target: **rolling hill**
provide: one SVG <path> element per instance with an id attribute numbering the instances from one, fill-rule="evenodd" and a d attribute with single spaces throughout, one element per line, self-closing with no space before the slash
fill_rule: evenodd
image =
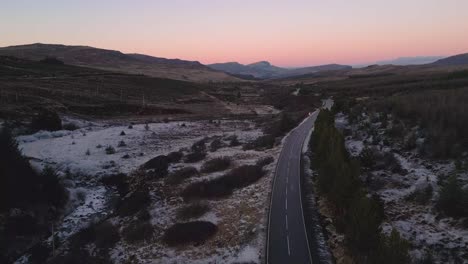
<path id="1" fill-rule="evenodd" d="M 176 59 L 168 59 L 139 54 L 125 54 L 120 51 L 101 49 L 85 46 L 72 46 L 49 44 L 42 44 L 38 43 L 28 45 L 12 46 L 0 48 L 0 55 L 6 56 L 10 56 L 37 61 L 41 60 L 47 57 L 54 57 L 70 65 L 99 69 L 117 72 L 136 74 L 142 74 L 155 77 L 198 82 L 217 81 L 236 81 L 238 79 L 225 73 L 214 70 L 196 61 L 188 61 Z"/>
<path id="2" fill-rule="evenodd" d="M 233 75 L 240 76 L 252 76 L 256 78 L 265 79 L 270 79 L 281 78 L 304 75 L 318 72 L 323 71 L 344 70 L 351 69 L 351 67 L 342 65 L 334 64 L 325 65 L 309 67 L 291 69 L 278 67 L 273 65 L 266 61 L 261 61 L 256 63 L 245 65 L 235 62 L 220 63 L 208 65 L 208 66 L 216 70 L 225 72 Z"/>
<path id="3" fill-rule="evenodd" d="M 433 63 L 433 65 L 442 66 L 453 66 L 468 65 L 468 53 L 464 53 L 466 54 L 461 54 L 445 58 L 446 59 L 441 59 Z"/>

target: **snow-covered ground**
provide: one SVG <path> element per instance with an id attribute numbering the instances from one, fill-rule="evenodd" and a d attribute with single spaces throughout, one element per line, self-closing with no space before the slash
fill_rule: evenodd
<path id="1" fill-rule="evenodd" d="M 257 182 L 249 186 L 235 191 L 228 197 L 217 199 L 210 199 L 206 200 L 210 207 L 210 211 L 201 217 L 189 219 L 192 221 L 201 220 L 213 222 L 218 226 L 218 231 L 213 238 L 200 245 L 187 245 L 174 248 L 169 248 L 159 238 L 144 247 L 136 247 L 132 245 L 121 243 L 112 252 L 113 260 L 117 263 L 123 263 L 134 254 L 140 263 L 262 263 L 266 228 L 266 212 L 275 163 L 274 162 L 265 167 L 267 174 Z M 188 179 L 182 184 L 176 187 L 162 187 L 162 200 L 152 204 L 149 210 L 152 217 L 151 221 L 156 230 L 163 230 L 180 221 L 176 215 L 177 209 L 186 204 L 179 195 L 180 191 L 190 183 L 215 178 L 225 174 L 229 169 L 244 165 L 255 164 L 259 159 L 270 156 L 276 159 L 280 150 L 279 146 L 267 151 L 242 150 L 242 146 L 222 148 L 215 152 L 209 152 L 206 160 L 218 157 L 230 157 L 233 162 L 228 170 L 222 172 L 202 173 L 198 176 Z M 204 161 L 188 164 L 177 164 L 170 169 L 188 166 L 200 168 Z M 162 182 L 155 182 L 155 186 Z"/>
<path id="2" fill-rule="evenodd" d="M 105 217 L 109 214 L 109 203 L 115 192 L 102 184 L 99 180 L 102 176 L 123 173 L 130 175 L 147 161 L 157 156 L 189 147 L 195 142 L 206 137 L 227 137 L 235 134 L 242 143 L 259 137 L 262 133 L 253 122 L 234 120 L 179 122 L 140 124 L 135 124 L 130 128 L 128 123 L 120 125 L 72 120 L 81 127 L 74 131 L 39 132 L 35 134 L 16 138 L 23 153 L 30 158 L 35 167 L 40 168 L 48 165 L 58 170 L 70 193 L 70 203 L 61 225 L 56 228 L 58 237 L 65 239 L 87 225 Z M 212 210 L 197 220 L 213 221 L 219 228 L 215 237 L 202 245 L 170 248 L 160 241 L 160 231 L 153 242 L 133 245 L 120 241 L 110 253 L 115 263 L 125 263 L 130 255 L 135 255 L 141 263 L 233 263 L 237 262 L 260 263 L 263 257 L 267 202 L 274 168 L 274 163 L 265 167 L 267 174 L 256 183 L 234 192 L 230 197 L 208 201 Z M 153 202 L 150 206 L 151 224 L 158 230 L 162 230 L 177 222 L 175 212 L 184 202 L 176 194 L 159 199 L 152 196 Z M 221 148 L 215 152 L 209 152 L 205 161 L 211 158 L 225 156 L 230 157 L 233 161 L 232 168 L 247 164 L 253 164 L 261 158 L 269 156 L 277 158 L 281 146 L 265 151 L 243 151 L 242 146 Z M 195 179 L 190 179 L 185 183 L 221 176 L 223 172 L 203 174 Z M 171 165 L 170 170 L 185 166 L 201 167 L 203 161 L 192 164 L 180 164 Z M 108 146 L 115 148 L 115 153 L 105 153 Z M 161 188 L 162 179 L 154 188 Z M 119 219 L 113 219 L 118 224 Z M 162 191 L 155 189 L 155 193 Z"/>
<path id="3" fill-rule="evenodd" d="M 468 263 L 468 229 L 460 223 L 449 217 L 442 216 L 435 208 L 435 204 L 440 187 L 438 181 L 438 177 L 453 174 L 455 167 L 452 162 L 438 162 L 424 159 L 415 151 L 402 151 L 400 146 L 396 145 L 386 146 L 381 142 L 373 144 L 372 139 L 360 126 L 348 123 L 346 116 L 339 114 L 336 119 L 337 128 L 350 129 L 352 136 L 346 137 L 345 145 L 352 156 L 358 156 L 365 147 L 373 147 L 384 153 L 391 153 L 401 168 L 401 172 L 395 172 L 388 169 L 376 169 L 369 172 L 374 182 L 379 182 L 378 187 L 369 187 L 383 200 L 385 213 L 387 217 L 382 226 L 382 231 L 389 234 L 394 227 L 406 239 L 412 244 L 411 254 L 415 259 L 419 259 L 430 253 L 438 263 L 453 263 L 455 258 L 464 259 L 464 263 Z M 422 192 L 428 187 L 432 189 L 431 196 L 427 202 L 422 204 L 411 200 L 411 196 L 418 192 Z M 379 135 L 384 136 L 382 129 L 377 129 Z"/>

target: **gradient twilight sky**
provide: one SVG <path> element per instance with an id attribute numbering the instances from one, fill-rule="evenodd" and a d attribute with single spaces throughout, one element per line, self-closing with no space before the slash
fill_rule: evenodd
<path id="1" fill-rule="evenodd" d="M 83 45 L 120 50 L 127 53 L 142 53 L 160 57 L 179 58 L 207 63 L 234 61 L 249 63 L 265 60 L 281 66 L 300 66 L 330 63 L 357 64 L 405 56 L 449 55 L 468 52 L 468 0 L 78 0 L 0 0 L 0 46 L 26 44 L 39 42 L 44 43 Z"/>

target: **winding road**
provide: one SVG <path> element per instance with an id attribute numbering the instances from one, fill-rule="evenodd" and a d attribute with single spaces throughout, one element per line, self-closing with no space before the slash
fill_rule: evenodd
<path id="1" fill-rule="evenodd" d="M 301 165 L 300 161 L 304 142 L 313 127 L 319 112 L 319 109 L 308 117 L 284 139 L 283 147 L 278 160 L 275 175 L 272 192 L 268 225 L 267 250 L 267 264 L 295 264 L 312 263 L 308 240 L 304 220 L 301 197 Z M 332 100 L 325 100 L 323 107 L 330 108 L 333 102 Z"/>

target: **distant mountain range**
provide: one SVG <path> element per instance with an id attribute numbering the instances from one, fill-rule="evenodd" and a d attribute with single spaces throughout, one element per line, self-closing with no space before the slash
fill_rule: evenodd
<path id="1" fill-rule="evenodd" d="M 0 49 L 0 56 L 12 56 L 37 61 L 50 57 L 56 58 L 66 63 L 66 64 L 112 71 L 136 74 L 142 74 L 155 77 L 192 81 L 237 81 L 240 80 L 223 72 L 216 71 L 196 61 L 188 61 L 176 59 L 170 59 L 154 57 L 140 54 L 125 54 L 119 51 L 102 49 L 85 46 L 72 46 L 36 43 L 35 44 L 5 47 Z"/>
<path id="2" fill-rule="evenodd" d="M 420 65 L 432 63 L 444 58 L 446 58 L 442 56 L 419 56 L 415 57 L 403 57 L 391 60 L 390 60 L 379 61 L 374 64 L 381 65 Z"/>
<path id="3" fill-rule="evenodd" d="M 208 67 L 216 70 L 225 72 L 239 77 L 246 76 L 250 77 L 250 78 L 267 79 L 281 78 L 297 76 L 314 73 L 325 71 L 350 70 L 353 67 L 344 65 L 332 64 L 317 66 L 298 68 L 291 69 L 278 67 L 273 65 L 266 61 L 261 61 L 252 64 L 244 65 L 237 62 L 217 63 L 208 65 Z"/>

